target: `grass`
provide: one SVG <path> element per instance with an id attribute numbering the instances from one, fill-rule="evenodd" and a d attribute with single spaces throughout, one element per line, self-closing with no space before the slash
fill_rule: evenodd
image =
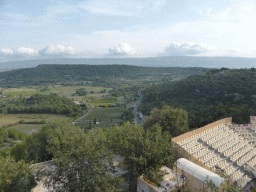
<path id="1" fill-rule="evenodd" d="M 58 118 L 65 119 L 69 118 L 63 115 L 47 114 L 7 114 L 5 115 L 0 115 L 0 127 L 5 126 L 3 125 L 13 124 L 18 122 L 22 119 L 23 119 L 27 122 L 38 121 L 45 120 L 48 124 L 48 122 L 52 122 L 56 119 Z"/>
<path id="2" fill-rule="evenodd" d="M 57 93 L 61 95 L 61 96 L 65 96 L 71 98 L 73 93 L 75 93 L 77 89 L 84 88 L 89 93 L 92 91 L 96 92 L 94 93 L 99 93 L 105 89 L 108 91 L 112 89 L 112 88 L 97 87 L 91 86 L 64 86 L 62 87 L 57 87 L 51 88 L 46 91 L 42 92 L 39 91 L 35 88 L 13 88 L 3 89 L 2 91 L 5 96 L 9 95 L 12 97 L 17 97 L 21 95 L 22 97 L 29 96 L 35 94 L 42 94 Z M 83 98 L 83 96 L 82 96 L 78 98 Z"/>
<path id="3" fill-rule="evenodd" d="M 63 96 L 70 97 L 68 98 L 72 97 L 72 94 L 76 92 L 77 89 L 85 88 L 85 92 L 86 90 L 89 94 L 92 91 L 96 92 L 94 93 L 99 93 L 99 92 L 104 90 L 105 88 L 108 91 L 112 89 L 110 88 L 99 87 L 89 86 L 66 86 L 64 87 L 58 87 L 49 89 L 51 93 L 52 92 L 57 93 Z M 82 98 L 85 96 L 79 96 Z"/>
<path id="4" fill-rule="evenodd" d="M 20 125 L 16 125 L 9 128 L 7 128 L 7 130 L 10 129 L 16 129 L 20 131 L 22 131 L 30 135 L 34 132 L 37 132 L 42 128 L 43 124 L 18 124 Z"/>

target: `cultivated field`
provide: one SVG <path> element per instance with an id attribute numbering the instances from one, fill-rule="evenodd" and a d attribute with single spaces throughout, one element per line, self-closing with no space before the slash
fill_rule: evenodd
<path id="1" fill-rule="evenodd" d="M 92 91 L 96 92 L 94 93 L 99 93 L 105 89 L 108 91 L 112 89 L 110 88 L 99 87 L 89 86 L 62 86 L 64 87 L 49 88 L 50 92 L 58 93 L 59 94 L 63 96 L 70 97 L 72 97 L 72 94 L 76 92 L 77 89 L 85 88 L 85 92 L 86 90 L 89 94 Z M 79 96 L 82 97 L 84 96 Z"/>
<path id="2" fill-rule="evenodd" d="M 79 121 L 94 120 L 95 117 L 98 121 L 99 119 L 101 120 L 114 119 L 119 119 L 121 117 L 122 113 L 121 108 L 97 108 L 95 109 L 89 114 L 84 118 Z"/>
<path id="3" fill-rule="evenodd" d="M 51 122 L 55 121 L 54 120 L 59 118 L 64 120 L 69 118 L 63 115 L 45 114 L 7 114 L 5 115 L 0 115 L 0 127 L 7 125 L 16 123 L 23 119 L 27 122 L 31 122 L 35 121 L 39 122 L 43 120 L 47 121 L 46 122 L 46 123 Z M 31 128 L 31 125 L 35 125 L 36 129 L 39 125 L 41 126 L 44 124 L 22 124 L 25 125 L 29 125 Z M 9 127 L 12 128 L 14 127 Z M 16 126 L 18 126 L 17 124 Z"/>
<path id="4" fill-rule="evenodd" d="M 20 131 L 22 131 L 30 135 L 35 132 L 37 132 L 41 129 L 44 124 L 20 124 L 18 125 L 17 125 L 7 128 L 7 130 L 10 129 L 16 129 Z"/>
<path id="5" fill-rule="evenodd" d="M 93 124 L 94 122 L 94 118 L 95 118 L 97 123 L 97 127 L 111 127 L 117 125 L 115 124 L 119 125 L 122 123 L 122 119 L 121 118 L 122 112 L 121 108 L 97 108 L 95 109 L 82 119 L 78 121 L 78 124 L 87 127 L 89 127 L 90 123 Z"/>
<path id="6" fill-rule="evenodd" d="M 71 98 L 79 99 L 80 100 L 84 98 L 83 96 L 73 97 L 72 94 L 76 92 L 76 90 L 81 88 L 85 88 L 85 91 L 87 91 L 89 96 L 91 91 L 95 91 L 94 92 L 93 96 L 97 95 L 98 96 L 106 95 L 108 93 L 100 93 L 101 90 L 102 92 L 105 88 L 108 91 L 112 89 L 112 88 L 97 87 L 91 86 L 64 86 L 60 87 L 55 87 L 51 88 L 46 91 L 42 92 L 39 91 L 35 88 L 25 88 L 27 87 L 21 88 L 12 88 L 4 89 L 0 90 L 1 92 L 2 90 L 3 94 L 7 96 L 8 95 L 12 97 L 17 97 L 21 95 L 22 97 L 29 96 L 35 94 L 42 94 L 57 93 L 61 95 L 61 96 L 65 96 Z"/>

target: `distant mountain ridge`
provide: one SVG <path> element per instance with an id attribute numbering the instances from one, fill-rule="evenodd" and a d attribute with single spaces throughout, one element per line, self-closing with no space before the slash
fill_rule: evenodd
<path id="1" fill-rule="evenodd" d="M 256 58 L 231 57 L 203 57 L 181 56 L 169 56 L 171 57 L 165 56 L 167 57 L 158 57 L 136 58 L 88 58 L 84 59 L 78 58 L 75 59 L 71 58 L 59 58 L 51 59 L 29 60 L 9 62 L 4 62 L 0 63 L 0 69 L 6 69 L 28 68 L 35 67 L 42 64 L 83 64 L 94 65 L 119 64 L 139 66 L 158 67 L 193 67 L 216 68 L 220 68 L 224 67 L 231 68 L 251 68 L 256 66 Z"/>
<path id="2" fill-rule="evenodd" d="M 184 76 L 182 77 L 198 74 L 206 70 L 210 70 L 209 68 L 191 67 L 184 68 L 180 67 L 146 67 L 130 65 L 101 65 L 71 64 L 43 64 L 32 68 L 26 68 L 14 69 L 10 71 L 0 72 L 0 87 L 4 87 L 6 86 L 10 87 L 22 85 L 38 85 L 43 83 L 53 83 L 67 81 L 71 81 L 72 79 L 87 80 L 99 80 L 99 78 L 127 78 L 136 79 L 139 77 L 147 77 L 153 75 L 159 75 L 168 74 L 169 77 L 175 77 Z"/>

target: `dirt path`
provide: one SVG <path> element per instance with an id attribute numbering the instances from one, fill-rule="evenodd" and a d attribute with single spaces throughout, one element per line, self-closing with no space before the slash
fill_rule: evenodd
<path id="1" fill-rule="evenodd" d="M 78 123 L 76 122 L 82 119 L 89 114 L 95 109 L 93 105 L 93 108 L 86 113 L 86 114 L 81 117 L 77 118 L 79 119 L 73 120 L 75 121 L 71 123 L 73 124 Z"/>

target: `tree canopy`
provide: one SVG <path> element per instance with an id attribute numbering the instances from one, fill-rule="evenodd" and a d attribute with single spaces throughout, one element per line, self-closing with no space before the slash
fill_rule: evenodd
<path id="1" fill-rule="evenodd" d="M 115 172 L 112 166 L 113 162 L 113 153 L 108 148 L 106 144 L 106 138 L 100 129 L 94 129 L 85 133 L 84 133 L 82 129 L 77 126 L 58 123 L 58 126 L 53 131 L 49 133 L 47 141 L 48 142 L 47 149 L 53 156 L 53 164 L 55 167 L 54 171 L 47 169 L 39 173 L 46 177 L 45 185 L 49 187 L 53 187 L 54 190 L 59 191 L 84 191 L 88 192 L 98 191 L 102 191 L 110 192 L 115 191 L 115 187 L 119 182 L 119 178 L 113 178 L 110 174 Z"/>
<path id="2" fill-rule="evenodd" d="M 157 123 L 163 128 L 162 130 L 163 132 L 168 131 L 168 132 L 171 136 L 175 137 L 188 131 L 189 130 L 188 125 L 188 115 L 186 111 L 182 109 L 175 108 L 167 105 L 165 105 L 160 109 L 155 108 L 151 110 L 149 119 L 143 124 L 143 126 L 146 130 Z"/>
<path id="3" fill-rule="evenodd" d="M 32 173 L 31 169 L 29 168 L 29 164 L 25 163 L 25 161 L 23 160 L 19 161 L 16 163 L 14 159 L 11 157 L 7 157 L 1 160 L 0 158 L 0 191 L 5 192 L 9 192 L 13 191 L 18 192 L 30 192 L 32 188 L 36 186 L 36 181 L 34 176 Z"/>
<path id="4" fill-rule="evenodd" d="M 108 133 L 108 140 L 110 148 L 114 151 L 115 154 L 121 155 L 124 159 L 124 165 L 128 172 L 129 184 L 129 191 L 133 192 L 137 191 L 137 178 L 143 174 L 144 174 L 148 177 L 155 182 L 159 184 L 162 178 L 160 177 L 157 178 L 154 173 L 160 173 L 159 175 L 163 176 L 163 173 L 161 173 L 160 168 L 163 165 L 171 165 L 172 161 L 172 151 L 169 132 L 162 133 L 162 129 L 157 123 L 145 131 L 142 127 L 137 125 L 131 124 L 128 122 L 120 126 L 112 127 Z"/>

